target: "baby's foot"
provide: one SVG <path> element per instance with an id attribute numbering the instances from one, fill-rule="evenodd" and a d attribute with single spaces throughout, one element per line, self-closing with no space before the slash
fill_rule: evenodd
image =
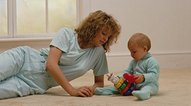
<path id="1" fill-rule="evenodd" d="M 136 97 L 140 100 L 146 100 L 150 98 L 150 93 L 141 91 L 134 91 L 133 90 L 132 95 Z"/>

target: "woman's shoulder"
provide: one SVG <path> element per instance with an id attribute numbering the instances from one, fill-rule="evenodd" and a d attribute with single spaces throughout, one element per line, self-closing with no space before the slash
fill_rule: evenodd
<path id="1" fill-rule="evenodd" d="M 105 51 L 103 47 L 102 46 L 98 47 L 92 48 L 94 50 L 95 54 L 99 55 L 102 56 L 100 55 L 105 55 Z"/>
<path id="2" fill-rule="evenodd" d="M 76 31 L 75 33 L 74 29 L 66 27 L 64 27 L 60 28 L 61 29 L 57 32 L 56 36 L 63 37 L 61 38 L 69 39 L 73 38 L 76 34 Z"/>
<path id="3" fill-rule="evenodd" d="M 75 33 L 74 29 L 67 27 L 63 27 L 61 28 L 60 28 L 59 32 L 66 33 Z"/>
<path id="4" fill-rule="evenodd" d="M 68 27 L 61 27 L 60 30 L 74 30 L 72 28 Z"/>

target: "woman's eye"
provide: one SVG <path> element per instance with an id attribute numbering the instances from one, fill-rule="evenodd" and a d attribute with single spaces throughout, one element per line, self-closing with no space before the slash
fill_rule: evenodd
<path id="1" fill-rule="evenodd" d="M 106 33 L 104 32 L 101 33 L 104 35 L 106 35 Z"/>

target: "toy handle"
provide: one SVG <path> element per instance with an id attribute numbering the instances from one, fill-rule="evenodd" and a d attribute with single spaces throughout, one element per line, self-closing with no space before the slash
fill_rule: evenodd
<path id="1" fill-rule="evenodd" d="M 138 77 L 128 73 L 124 73 L 123 76 L 125 79 L 132 83 L 136 82 L 135 81 Z"/>

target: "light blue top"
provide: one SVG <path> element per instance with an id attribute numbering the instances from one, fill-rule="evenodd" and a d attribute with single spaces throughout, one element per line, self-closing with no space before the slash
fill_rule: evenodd
<path id="1" fill-rule="evenodd" d="M 138 89 L 139 88 L 146 85 L 152 86 L 158 88 L 159 84 L 158 86 L 159 70 L 159 66 L 157 62 L 149 52 L 147 55 L 146 53 L 146 57 L 145 55 L 141 60 L 137 61 L 133 60 L 131 61 L 127 69 L 124 70 L 124 72 L 127 72 L 133 74 L 138 74 L 136 75 L 142 74 L 144 75 L 145 81 L 143 83 L 139 84 L 137 84 Z"/>
<path id="2" fill-rule="evenodd" d="M 62 55 L 59 62 L 60 69 L 62 70 L 65 76 L 69 81 L 79 77 L 81 76 L 91 69 L 92 69 L 95 76 L 99 76 L 108 73 L 108 67 L 105 52 L 103 48 L 104 47 L 98 47 L 85 49 L 81 49 L 78 43 L 77 37 L 77 33 L 73 30 L 68 28 L 62 28 L 55 36 L 50 44 L 50 46 L 52 46 L 56 47 L 62 51 Z M 41 49 L 41 55 L 42 55 L 46 58 L 47 58 L 49 49 Z"/>

